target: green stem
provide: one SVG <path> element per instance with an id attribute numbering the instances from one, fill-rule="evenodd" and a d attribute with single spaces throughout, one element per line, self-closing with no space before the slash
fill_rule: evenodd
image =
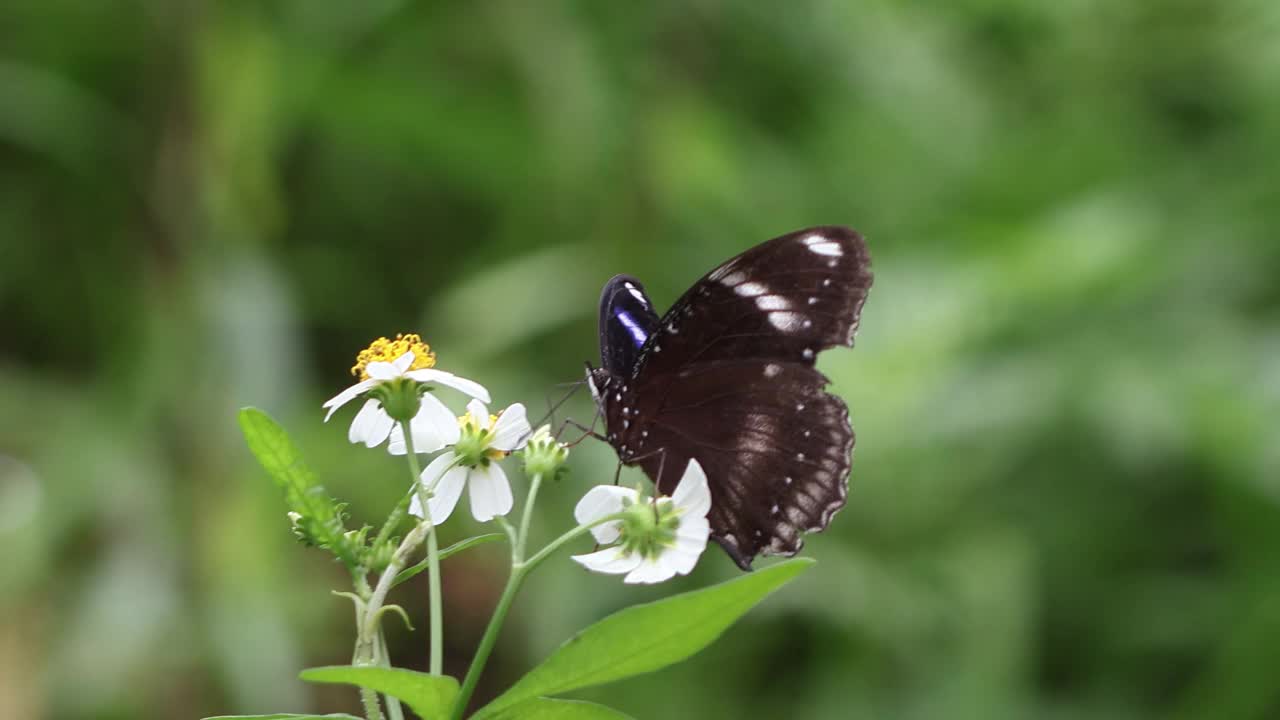
<path id="1" fill-rule="evenodd" d="M 429 529 L 428 523 L 420 523 L 414 527 L 397 548 L 387 568 L 381 575 L 366 605 L 364 618 L 359 630 L 360 634 L 357 649 L 358 664 L 374 664 L 376 657 L 376 640 L 380 627 L 380 612 L 387 595 L 393 585 L 396 576 L 406 563 L 410 554 L 421 544 Z"/>
<path id="2" fill-rule="evenodd" d="M 522 566 L 513 566 L 510 576 L 487 627 L 456 699 L 450 716 L 451 720 L 461 720 L 489 656 L 496 642 L 499 632 L 516 594 L 528 571 Z"/>
<path id="3" fill-rule="evenodd" d="M 352 665 L 364 665 L 365 659 L 362 654 L 367 651 L 365 636 L 367 600 L 369 592 L 366 583 L 365 591 L 359 596 L 344 592 L 334 592 L 334 594 L 352 599 L 355 610 L 355 622 L 357 630 L 357 641 L 353 652 Z M 382 716 L 376 691 L 361 687 L 359 691 L 359 696 L 364 707 L 367 720 L 381 720 Z"/>
<path id="4" fill-rule="evenodd" d="M 599 518 L 591 523 L 578 526 L 557 538 L 528 560 L 514 562 L 509 578 L 488 625 L 459 692 L 451 713 L 451 720 L 461 720 L 493 648 L 515 596 L 527 575 L 548 557 L 565 544 L 586 533 L 599 524 L 620 519 L 625 515 L 619 513 Z"/>
<path id="5" fill-rule="evenodd" d="M 379 624 L 375 650 L 377 654 L 377 664 L 382 667 L 391 667 L 390 659 L 384 632 Z M 390 720 L 404 720 L 403 710 L 400 701 L 393 696 L 387 695 L 385 699 Z"/>
<path id="6" fill-rule="evenodd" d="M 524 508 L 517 542 L 515 550 L 515 561 L 518 563 L 523 561 L 528 538 L 532 512 L 542 480 L 542 473 L 535 473 L 532 478 L 529 493 Z"/>
<path id="7" fill-rule="evenodd" d="M 361 687 L 360 692 L 361 699 L 364 707 L 367 720 L 384 720 L 376 691 Z"/>
<path id="8" fill-rule="evenodd" d="M 422 522 L 427 528 L 427 543 L 429 602 L 429 673 L 435 675 L 443 675 L 443 635 L 442 594 L 439 564 L 439 553 L 437 535 L 430 517 L 429 504 L 430 491 L 422 486 L 421 475 L 409 423 L 401 421 L 401 426 L 405 439 L 406 455 L 412 478 L 412 487 L 416 488 L 424 517 Z"/>
<path id="9" fill-rule="evenodd" d="M 578 526 L 567 532 L 546 546 L 532 557 L 516 566 L 526 571 L 530 571 L 565 544 L 580 536 L 589 532 L 591 528 L 604 523 L 625 518 L 625 513 L 618 513 L 600 518 L 590 523 Z"/>
<path id="10" fill-rule="evenodd" d="M 439 552 L 435 529 L 432 525 L 427 537 L 429 596 L 430 613 L 429 618 L 430 647 L 429 672 L 433 675 L 443 675 L 443 643 L 442 592 L 439 565 Z M 429 519 L 425 522 L 430 523 Z"/>
<path id="11" fill-rule="evenodd" d="M 406 514 L 412 498 L 416 494 L 417 483 L 415 482 L 410 491 L 404 495 L 393 509 L 387 520 L 379 531 L 371 547 L 380 547 L 389 538 L 391 534 L 400 524 Z"/>

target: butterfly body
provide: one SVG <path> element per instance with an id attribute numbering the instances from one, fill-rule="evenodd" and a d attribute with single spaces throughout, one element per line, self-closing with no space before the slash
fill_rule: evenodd
<path id="1" fill-rule="evenodd" d="M 793 555 L 803 544 L 802 533 L 823 530 L 845 502 L 854 436 L 844 402 L 824 390 L 829 380 L 813 367 L 818 352 L 837 345 L 851 345 L 871 279 L 865 241 L 849 228 L 826 226 L 797 231 L 763 243 L 730 260 L 701 278 L 661 318 L 655 313 L 640 282 L 628 276 L 613 277 L 602 291 L 600 319 L 601 367 L 590 370 L 588 383 L 605 420 L 606 437 L 624 464 L 640 466 L 664 494 L 672 492 L 689 460 L 696 458 L 706 471 L 712 494 L 711 535 L 744 570 L 758 554 Z"/>

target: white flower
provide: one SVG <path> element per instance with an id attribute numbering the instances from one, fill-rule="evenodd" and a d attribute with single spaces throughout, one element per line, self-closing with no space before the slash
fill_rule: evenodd
<path id="1" fill-rule="evenodd" d="M 431 494 L 427 505 L 432 524 L 440 525 L 452 514 L 465 486 L 470 486 L 470 510 L 477 521 L 484 522 L 509 513 L 513 505 L 511 486 L 497 460 L 524 446 L 531 431 L 524 405 L 515 403 L 496 416 L 491 416 L 482 402 L 473 399 L 468 405 L 468 412 L 454 426 L 461 426 L 460 436 L 452 448 L 436 457 L 421 474 L 420 482 Z M 423 512 L 419 494 L 414 494 L 409 513 L 422 518 Z"/>
<path id="2" fill-rule="evenodd" d="M 433 452 L 458 441 L 459 429 L 453 413 L 430 393 L 418 393 L 416 384 L 436 384 L 450 387 L 487 402 L 490 397 L 486 389 L 473 381 L 434 368 L 434 353 L 415 335 L 398 336 L 394 342 L 381 337 L 360 354 L 352 372 L 362 377 L 361 381 L 347 388 L 323 404 L 328 411 L 325 417 L 326 423 L 337 409 L 360 396 L 370 394 L 352 422 L 348 434 L 349 440 L 373 448 L 392 437 L 390 453 L 404 454 L 403 432 L 383 403 L 402 401 L 411 407 L 415 400 L 419 403 L 410 423 L 415 450 L 420 453 Z"/>
<path id="3" fill-rule="evenodd" d="M 590 490 L 575 507 L 575 517 L 581 525 L 615 514 L 626 513 L 626 517 L 594 526 L 591 531 L 600 544 L 621 543 L 612 547 L 572 558 L 592 571 L 610 574 L 626 574 L 625 583 L 656 583 L 691 572 L 706 546 L 710 531 L 707 515 L 712 504 L 706 475 L 696 460 L 691 460 L 672 496 L 653 499 L 643 498 L 637 490 L 613 485 L 598 486 Z"/>

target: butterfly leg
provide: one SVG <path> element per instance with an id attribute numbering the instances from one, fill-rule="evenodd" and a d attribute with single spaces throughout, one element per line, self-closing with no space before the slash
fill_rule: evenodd
<path id="1" fill-rule="evenodd" d="M 570 442 L 566 443 L 569 447 L 575 446 L 587 438 L 592 437 L 598 440 L 607 442 L 607 438 L 594 430 L 595 424 L 594 420 L 592 426 L 588 427 L 572 419 L 566 419 L 560 426 L 554 435 L 558 439 L 567 427 L 571 426 L 579 430 L 584 431 L 582 435 Z"/>
<path id="2" fill-rule="evenodd" d="M 559 388 L 569 387 L 571 389 L 553 404 L 551 398 L 551 390 L 543 395 L 548 409 L 546 414 L 536 422 L 531 424 L 528 435 L 532 435 L 536 429 L 549 421 L 553 424 L 555 412 L 567 402 L 588 381 L 581 380 L 565 383 L 557 383 L 552 387 Z M 559 437 L 558 431 L 555 437 Z"/>

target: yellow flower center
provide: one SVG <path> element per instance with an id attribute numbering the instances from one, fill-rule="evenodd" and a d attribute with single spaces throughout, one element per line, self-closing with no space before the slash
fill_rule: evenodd
<path id="1" fill-rule="evenodd" d="M 435 364 L 435 354 L 430 350 L 430 346 L 423 342 L 418 334 L 397 334 L 394 340 L 383 337 L 379 337 L 357 355 L 356 363 L 351 369 L 351 374 L 363 380 L 370 379 L 366 369 L 370 362 L 391 362 L 399 358 L 406 352 L 413 352 L 414 360 L 409 370 L 432 368 Z"/>
<path id="2" fill-rule="evenodd" d="M 497 460 L 505 457 L 510 453 L 489 447 L 495 436 L 494 429 L 499 416 L 493 414 L 489 414 L 487 426 L 481 426 L 470 412 L 458 417 L 458 422 L 462 432 L 460 440 L 455 446 L 456 451 L 461 455 L 471 458 L 471 462 L 475 463 L 480 462 L 481 458 Z"/>

